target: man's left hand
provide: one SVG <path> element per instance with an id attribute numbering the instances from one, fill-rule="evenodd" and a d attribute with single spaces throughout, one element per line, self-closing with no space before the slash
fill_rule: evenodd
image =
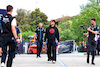
<path id="1" fill-rule="evenodd" d="M 17 41 L 15 42 L 20 43 L 20 40 L 18 39 L 15 40 Z"/>
<path id="2" fill-rule="evenodd" d="M 43 42 L 43 45 L 47 44 L 45 43 L 47 42 Z"/>
<path id="3" fill-rule="evenodd" d="M 2 48 L 0 46 L 0 57 L 2 53 Z"/>
<path id="4" fill-rule="evenodd" d="M 89 31 L 91 31 L 91 29 L 89 28 L 86 29 Z"/>
<path id="5" fill-rule="evenodd" d="M 58 45 L 60 45 L 60 42 L 58 42 Z"/>
<path id="6" fill-rule="evenodd" d="M 22 39 L 20 39 L 20 42 L 22 42 Z"/>

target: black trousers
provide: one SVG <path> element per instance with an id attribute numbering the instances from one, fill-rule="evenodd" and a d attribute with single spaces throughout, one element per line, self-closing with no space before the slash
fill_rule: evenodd
<path id="1" fill-rule="evenodd" d="M 40 55 L 42 48 L 43 41 L 37 41 L 37 56 L 41 56 Z"/>
<path id="2" fill-rule="evenodd" d="M 2 44 L 2 37 L 0 33 L 0 47 Z"/>
<path id="3" fill-rule="evenodd" d="M 16 45 L 15 50 L 13 58 L 15 58 L 15 57 L 18 52 L 17 42 Z"/>
<path id="4" fill-rule="evenodd" d="M 97 49 L 97 55 L 99 55 L 100 49 L 100 44 L 98 42 Z"/>
<path id="5" fill-rule="evenodd" d="M 97 47 L 96 41 L 92 40 L 88 40 L 87 43 L 87 60 L 89 63 L 89 56 L 91 51 L 92 59 L 92 63 L 94 63 L 95 56 L 95 52 Z"/>
<path id="6" fill-rule="evenodd" d="M 50 59 L 56 61 L 56 42 L 55 41 L 54 42 L 49 42 L 47 43 L 47 55 L 49 60 Z M 53 51 L 51 52 L 51 51 Z M 52 54 L 51 54 L 52 53 Z"/>
<path id="7" fill-rule="evenodd" d="M 2 56 L 1 63 L 4 62 L 5 63 L 7 52 L 7 44 L 9 46 L 9 50 L 7 63 L 6 67 L 12 67 L 12 62 L 15 50 L 15 43 L 13 39 L 12 41 L 12 37 L 2 37 L 3 42 L 2 43 L 2 49 L 3 51 Z"/>
<path id="8" fill-rule="evenodd" d="M 99 55 L 100 50 L 96 50 L 99 52 L 97 54 Z"/>

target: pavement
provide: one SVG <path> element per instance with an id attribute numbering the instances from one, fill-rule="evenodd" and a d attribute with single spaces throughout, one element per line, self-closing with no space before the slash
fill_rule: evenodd
<path id="1" fill-rule="evenodd" d="M 85 53 L 72 53 L 70 54 L 61 54 L 57 55 L 57 59 L 56 63 L 48 62 L 47 61 L 47 55 L 45 54 L 41 54 L 41 58 L 36 58 L 36 54 L 24 54 L 16 55 L 15 61 L 12 66 L 13 67 L 100 67 L 100 56 L 96 56 L 95 60 L 95 64 L 97 65 L 91 65 L 91 61 L 89 64 L 86 63 L 86 55 L 83 54 Z M 91 56 L 90 59 L 91 60 Z M 6 67 L 6 65 L 4 66 Z"/>

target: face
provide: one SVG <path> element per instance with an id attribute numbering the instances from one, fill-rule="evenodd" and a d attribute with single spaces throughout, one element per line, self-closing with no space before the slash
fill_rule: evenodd
<path id="1" fill-rule="evenodd" d="M 50 24 L 53 28 L 55 26 L 55 22 L 51 21 L 53 22 L 50 22 Z"/>
<path id="2" fill-rule="evenodd" d="M 84 43 L 84 41 L 81 42 Z"/>
<path id="3" fill-rule="evenodd" d="M 94 25 L 96 21 L 92 20 L 91 19 L 91 24 Z"/>
<path id="4" fill-rule="evenodd" d="M 42 28 L 43 24 L 41 23 L 39 23 L 39 27 Z"/>

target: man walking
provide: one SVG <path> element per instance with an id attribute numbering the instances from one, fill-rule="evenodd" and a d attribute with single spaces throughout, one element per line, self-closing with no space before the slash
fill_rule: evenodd
<path id="1" fill-rule="evenodd" d="M 1 49 L 2 42 L 1 38 L 2 39 L 0 34 L 0 58 L 2 54 L 2 47 Z"/>
<path id="2" fill-rule="evenodd" d="M 2 47 L 1 49 L 2 41 L 1 31 L 1 27 L 0 30 L 0 58 L 2 54 Z"/>
<path id="3" fill-rule="evenodd" d="M 43 29 L 43 24 L 41 23 L 39 23 L 39 27 L 36 29 L 34 37 L 34 42 L 37 35 L 37 58 L 40 57 L 41 57 L 40 54 L 42 49 L 43 39 L 43 35 L 45 32 L 44 27 Z"/>
<path id="4" fill-rule="evenodd" d="M 48 61 L 51 61 L 51 59 L 54 64 L 56 61 L 56 41 L 55 41 L 57 37 L 58 43 L 58 45 L 60 45 L 59 40 L 59 32 L 57 28 L 56 26 L 55 28 L 55 20 L 51 20 L 50 22 L 50 26 L 47 28 L 46 29 L 45 39 L 44 40 L 44 44 L 46 44 L 45 41 L 46 43 L 46 39 L 47 41 L 47 49 Z M 51 57 L 51 49 L 52 47 L 52 51 L 53 55 Z"/>
<path id="5" fill-rule="evenodd" d="M 1 23 L 3 31 L 1 35 L 2 37 L 2 46 L 1 44 L 3 52 L 2 55 L 1 63 L 1 67 L 4 67 L 4 65 L 6 57 L 5 58 L 6 54 L 7 50 L 6 49 L 8 44 L 9 46 L 9 53 L 6 67 L 12 67 L 12 63 L 13 57 L 15 50 L 15 45 L 14 38 L 17 40 L 15 41 L 19 43 L 19 39 L 18 39 L 15 27 L 16 25 L 16 19 L 11 16 L 13 15 L 11 15 L 13 11 L 13 7 L 10 5 L 8 5 L 7 8 L 7 14 L 1 18 Z"/>
<path id="6" fill-rule="evenodd" d="M 88 32 L 83 34 L 84 35 L 89 35 L 87 43 L 87 63 L 89 63 L 89 56 L 91 51 L 92 57 L 92 63 L 91 64 L 95 65 L 94 61 L 96 48 L 97 48 L 97 43 L 96 45 L 97 39 L 97 35 L 99 32 L 99 27 L 96 23 L 96 19 L 95 18 L 91 18 L 91 24 L 87 30 L 88 30 Z"/>

